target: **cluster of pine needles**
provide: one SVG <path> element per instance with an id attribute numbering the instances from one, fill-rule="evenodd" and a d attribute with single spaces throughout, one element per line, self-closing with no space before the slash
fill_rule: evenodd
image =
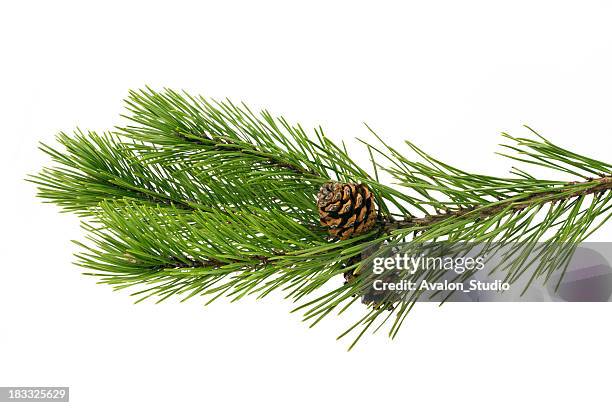
<path id="1" fill-rule="evenodd" d="M 407 141 L 405 153 L 395 149 L 372 131 L 373 142 L 360 140 L 370 159 L 366 170 L 355 162 L 344 144 L 333 143 L 319 127 L 310 132 L 266 111 L 254 113 L 246 105 L 208 99 L 168 89 L 158 92 L 148 88 L 130 92 L 125 101 L 127 125 L 103 134 L 79 131 L 58 134 L 56 147 L 43 143 L 40 148 L 53 159 L 53 165 L 30 177 L 38 186 L 40 197 L 82 217 L 87 235 L 76 261 L 101 281 L 119 289 L 130 289 L 139 301 L 153 297 L 159 301 L 175 296 L 185 300 L 202 295 L 208 303 L 223 296 L 236 300 L 248 295 L 263 296 L 280 289 L 313 326 L 332 312 L 341 313 L 357 302 L 365 287 L 359 279 L 344 285 L 342 276 L 363 266 L 362 253 L 376 245 L 406 242 L 459 241 L 482 242 L 582 242 L 609 218 L 612 205 L 612 165 L 563 149 L 533 132 L 531 139 L 503 135 L 508 141 L 502 154 L 517 162 L 551 169 L 568 181 L 539 179 L 515 167 L 507 179 L 470 173 L 441 162 Z M 330 180 L 365 183 L 374 194 L 379 212 L 376 228 L 367 233 L 344 241 L 333 241 L 320 225 L 315 196 L 320 186 Z M 340 336 L 356 331 L 352 345 L 370 328 L 377 330 L 389 321 L 389 336 L 394 337 L 415 302 L 396 302 L 385 307 L 362 307 L 365 315 Z"/>

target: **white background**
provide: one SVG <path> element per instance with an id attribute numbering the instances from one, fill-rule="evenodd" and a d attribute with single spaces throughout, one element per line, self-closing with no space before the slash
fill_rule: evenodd
<path id="1" fill-rule="evenodd" d="M 55 133 L 77 127 L 104 131 L 117 124 L 127 89 L 142 86 L 183 88 L 196 93 L 247 101 L 255 107 L 266 107 L 310 127 L 321 123 L 332 138 L 367 137 L 364 120 L 398 148 L 407 138 L 445 160 L 472 171 L 505 175 L 511 163 L 493 154 L 501 131 L 527 136 L 521 125 L 527 123 L 559 144 L 610 162 L 612 127 L 612 8 L 608 1 L 530 1 L 330 2 L 308 1 L 299 6 L 287 1 L 126 3 L 44 2 L 4 2 L 0 8 L 0 105 L 2 213 L 0 300 L 0 385 L 70 385 L 71 405 L 79 407 L 138 406 L 299 406 L 609 406 L 609 371 L 612 360 L 609 304 L 454 304 L 417 307 L 395 342 L 381 334 L 368 337 L 352 352 L 334 338 L 351 320 L 332 318 L 312 330 L 288 313 L 292 305 L 275 295 L 263 301 L 220 302 L 204 309 L 200 302 L 133 305 L 128 293 L 114 293 L 72 266 L 73 240 L 82 236 L 76 217 L 36 200 L 34 187 L 23 181 L 25 174 L 35 172 L 48 161 L 36 149 L 38 141 L 52 142 Z M 596 240 L 610 240 L 612 229 L 610 224 L 592 237 Z M 352 142 L 356 157 L 366 157 Z"/>

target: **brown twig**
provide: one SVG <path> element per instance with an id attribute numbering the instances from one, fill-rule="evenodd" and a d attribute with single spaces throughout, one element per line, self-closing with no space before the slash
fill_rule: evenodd
<path id="1" fill-rule="evenodd" d="M 427 215 L 423 217 L 394 221 L 383 221 L 383 228 L 386 233 L 397 229 L 416 227 L 425 229 L 439 222 L 452 218 L 458 219 L 468 216 L 476 218 L 487 218 L 498 214 L 508 209 L 516 212 L 534 205 L 567 200 L 576 197 L 600 193 L 607 191 L 612 190 L 612 176 L 605 176 L 598 178 L 594 178 L 579 182 L 571 182 L 562 187 L 548 191 L 543 192 L 533 193 L 523 197 L 519 195 L 500 201 L 496 203 L 456 210 L 441 214 Z"/>

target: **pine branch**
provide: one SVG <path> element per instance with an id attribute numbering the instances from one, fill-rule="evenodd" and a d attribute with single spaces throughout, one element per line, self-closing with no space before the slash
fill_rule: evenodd
<path id="1" fill-rule="evenodd" d="M 341 243 L 330 243 L 324 235 L 311 232 L 285 214 L 253 208 L 244 208 L 241 213 L 229 214 L 218 212 L 187 211 L 129 204 L 125 205 L 110 202 L 102 204 L 95 220 L 105 228 L 95 225 L 83 224 L 90 234 L 88 238 L 94 245 L 80 244 L 86 251 L 78 255 L 80 266 L 101 271 L 92 275 L 102 278 L 103 282 L 122 288 L 145 284 L 152 287 L 146 291 L 147 297 L 188 285 L 189 289 L 179 291 L 189 297 L 196 293 L 209 294 L 221 292 L 240 297 L 250 293 L 266 294 L 273 289 L 290 283 L 298 277 L 298 284 L 308 284 L 295 287 L 294 296 L 302 296 L 328 281 L 347 258 L 354 255 L 360 241 L 367 240 L 368 236 Z M 348 250 L 350 255 L 342 255 L 339 251 Z"/>
<path id="2" fill-rule="evenodd" d="M 612 165 L 562 148 L 536 134 L 534 139 L 505 136 L 512 143 L 502 145 L 511 152 L 499 153 L 516 161 L 557 172 L 561 179 L 578 179 L 572 182 L 538 178 L 524 170 L 513 167 L 510 177 L 496 177 L 469 172 L 449 165 L 407 142 L 410 153 L 399 152 L 372 131 L 379 144 L 361 141 L 367 148 L 374 176 L 357 164 L 344 144 L 335 144 L 318 128 L 310 135 L 300 126 L 264 111 L 256 115 L 245 105 L 216 101 L 168 90 L 158 92 L 148 89 L 131 91 L 126 101 L 128 124 L 115 133 L 76 132 L 72 137 L 62 133 L 57 137 L 62 150 L 43 144 L 41 148 L 55 163 L 29 179 L 39 185 L 39 196 L 83 217 L 88 239 L 77 256 L 79 265 L 96 272 L 89 273 L 116 288 L 133 288 L 138 299 L 205 296 L 210 302 L 224 295 L 236 300 L 248 295 L 264 296 L 276 290 L 284 290 L 288 298 L 300 302 L 304 316 L 313 326 L 334 311 L 345 312 L 367 289 L 367 281 L 359 278 L 328 291 L 322 289 L 343 275 L 356 276 L 380 250 L 404 242 L 472 241 L 481 242 L 582 242 L 612 216 Z M 377 226 L 369 233 L 335 242 L 320 225 L 315 196 L 321 184 L 331 180 L 366 184 L 374 196 L 379 210 Z M 364 317 L 340 336 L 359 330 L 355 342 L 375 324 L 391 323 L 390 334 L 394 338 L 419 296 L 404 302 L 387 302 L 391 308 L 368 308 Z M 543 260 L 530 280 L 549 277 L 549 271 L 567 261 L 567 254 L 545 246 L 537 255 Z M 514 280 L 521 274 L 527 261 L 519 256 L 507 258 L 507 279 Z"/>
<path id="3" fill-rule="evenodd" d="M 386 201 L 390 202 L 403 215 L 410 215 L 405 204 L 420 205 L 413 198 L 396 189 L 380 183 L 356 163 L 345 150 L 326 137 L 321 127 L 314 129 L 314 137 L 309 137 L 301 125 L 291 125 L 284 117 L 275 117 L 266 110 L 257 115 L 244 104 L 238 106 L 229 101 L 220 102 L 173 91 L 156 92 L 148 88 L 131 92 L 125 103 L 130 113 L 124 116 L 133 123 L 120 129 L 124 136 L 153 146 L 137 146 L 138 153 L 145 160 L 149 159 L 168 163 L 179 162 L 183 165 L 205 166 L 207 171 L 213 171 L 224 177 L 226 166 L 218 160 L 219 154 L 210 155 L 210 151 L 219 152 L 229 150 L 239 154 L 242 159 L 249 157 L 254 160 L 263 160 L 268 166 L 271 162 L 277 167 L 289 171 L 284 175 L 293 186 L 312 185 L 314 193 L 322 183 L 331 180 L 364 182 L 375 192 L 383 215 L 390 216 Z M 268 174 L 249 174 L 244 171 L 243 178 L 263 182 L 268 178 Z M 206 159 L 216 159 L 212 165 Z"/>
<path id="4" fill-rule="evenodd" d="M 291 208 L 292 214 L 308 224 L 314 214 L 310 198 L 316 190 L 314 186 L 291 182 L 291 188 L 284 187 L 283 180 L 268 179 L 267 183 L 253 183 L 246 180 L 247 176 L 238 172 L 233 174 L 227 169 L 222 176 L 199 170 L 195 176 L 193 169 L 176 163 L 155 163 L 147 159 L 142 160 L 135 150 L 115 135 L 109 133 L 102 135 L 77 131 L 73 138 L 63 133 L 56 139 L 66 150 L 62 152 L 43 144 L 41 149 L 51 157 L 59 166 L 44 169 L 39 175 L 31 176 L 30 180 L 40 185 L 39 196 L 61 206 L 67 210 L 76 212 L 82 215 L 91 215 L 102 201 L 128 198 L 144 204 L 172 206 L 177 208 L 207 210 L 211 208 L 229 211 L 244 205 L 258 204 L 268 208 Z M 250 178 L 254 178 L 258 169 L 251 162 L 246 169 Z M 232 162 L 235 169 L 242 170 L 240 163 Z M 262 196 L 269 199 L 262 203 Z M 270 197 L 270 190 L 275 194 Z"/>
<path id="5" fill-rule="evenodd" d="M 453 218 L 460 219 L 464 217 L 469 218 L 484 219 L 492 217 L 506 211 L 517 212 L 538 205 L 568 200 L 572 198 L 596 194 L 602 194 L 608 191 L 612 190 L 612 175 L 595 179 L 591 177 L 588 181 L 574 182 L 567 183 L 568 187 L 565 187 L 525 194 L 520 194 L 507 199 L 490 204 L 452 211 L 442 214 L 427 215 L 423 217 L 399 221 L 386 221 L 383 225 L 385 233 L 400 229 L 415 227 L 426 229 L 443 221 Z"/>

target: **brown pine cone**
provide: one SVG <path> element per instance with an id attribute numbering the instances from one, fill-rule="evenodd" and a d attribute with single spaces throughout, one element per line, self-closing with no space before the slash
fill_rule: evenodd
<path id="1" fill-rule="evenodd" d="M 329 228 L 330 236 L 343 240 L 367 232 L 374 226 L 377 216 L 377 211 L 372 194 L 366 186 L 362 184 L 333 182 L 329 182 L 322 186 L 317 196 L 317 204 L 319 211 L 321 225 Z"/>

